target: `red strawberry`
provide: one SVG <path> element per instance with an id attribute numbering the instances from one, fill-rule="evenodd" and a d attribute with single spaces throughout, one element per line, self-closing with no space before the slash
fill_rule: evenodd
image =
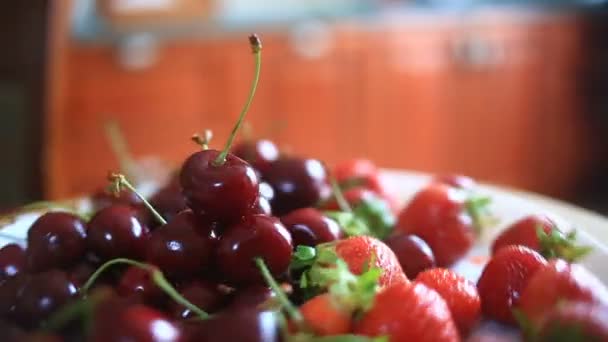
<path id="1" fill-rule="evenodd" d="M 342 188 L 346 189 L 357 188 L 365 188 L 378 193 L 384 193 L 385 191 L 382 183 L 380 179 L 378 169 L 372 161 L 365 159 L 350 159 L 337 164 L 334 168 L 333 173 L 334 176 Z"/>
<path id="2" fill-rule="evenodd" d="M 382 270 L 382 274 L 379 280 L 379 286 L 386 286 L 400 282 L 409 282 L 403 271 L 397 258 L 391 249 L 381 241 L 369 236 L 357 236 L 337 241 L 334 246 L 335 250 L 337 256 L 346 262 L 351 272 L 357 275 L 361 274 L 363 271 L 372 267 L 377 267 Z"/>
<path id="3" fill-rule="evenodd" d="M 568 302 L 557 306 L 546 314 L 543 320 L 543 323 L 535 340 L 540 342 L 561 341 L 608 341 L 608 307 L 600 305 L 582 302 Z"/>
<path id="4" fill-rule="evenodd" d="M 482 209 L 488 204 L 489 199 L 472 197 L 469 192 L 442 184 L 431 184 L 415 195 L 408 205 L 403 209 L 399 216 L 396 229 L 402 232 L 417 235 L 427 242 L 435 255 L 438 266 L 449 266 L 463 256 L 472 247 L 477 231 L 481 228 L 483 215 Z"/>
<path id="5" fill-rule="evenodd" d="M 392 341 L 415 341 L 419 342 L 454 341 L 460 341 L 458 331 L 446 303 L 437 292 L 423 284 L 415 283 L 411 284 L 399 283 L 386 288 L 377 295 L 372 308 L 363 315 L 361 320 L 357 322 L 354 331 L 357 334 L 368 336 L 387 336 Z"/>
<path id="6" fill-rule="evenodd" d="M 415 283 L 421 283 L 438 292 L 446 302 L 454 320 L 458 328 L 462 335 L 467 335 L 479 320 L 481 315 L 481 302 L 475 284 L 454 272 L 448 269 L 442 268 L 435 268 L 424 271 L 415 278 Z"/>
<path id="7" fill-rule="evenodd" d="M 315 335 L 323 336 L 332 335 L 345 334 L 351 331 L 351 317 L 350 312 L 343 310 L 333 300 L 331 294 L 325 293 L 312 298 L 300 306 L 300 311 L 307 325 Z"/>
<path id="8" fill-rule="evenodd" d="M 520 295 L 536 271 L 546 266 L 546 260 L 538 253 L 524 246 L 508 246 L 498 251 L 485 267 L 477 284 L 478 289 L 481 300 L 482 310 L 485 315 L 491 318 L 507 323 L 515 323 L 512 310 L 519 301 Z"/>
<path id="9" fill-rule="evenodd" d="M 535 325 L 539 324 L 542 320 L 544 313 L 550 310 L 560 302 L 565 301 L 578 301 L 608 305 L 608 289 L 592 274 L 581 265 L 568 263 L 563 260 L 557 259 L 552 261 L 545 267 L 536 272 L 530 279 L 525 289 L 521 294 L 518 307 L 522 314 Z"/>

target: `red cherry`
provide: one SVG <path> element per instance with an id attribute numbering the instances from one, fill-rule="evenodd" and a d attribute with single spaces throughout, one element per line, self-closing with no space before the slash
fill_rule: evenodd
<path id="1" fill-rule="evenodd" d="M 110 192 L 106 189 L 102 188 L 93 193 L 91 197 L 91 201 L 93 209 L 96 212 L 101 210 L 112 205 L 136 205 L 141 204 L 141 200 L 133 193 L 127 190 L 121 190 L 118 194 L 118 196 Z"/>
<path id="2" fill-rule="evenodd" d="M 337 240 L 342 237 L 342 232 L 340 226 L 332 219 L 322 214 L 319 210 L 312 208 L 301 208 L 293 211 L 286 215 L 281 217 L 281 221 L 289 231 L 292 237 L 294 246 L 304 245 L 313 247 L 321 243 Z"/>
<path id="3" fill-rule="evenodd" d="M 106 260 L 120 257 L 135 258 L 141 258 L 143 254 L 146 241 L 149 235 L 149 231 L 148 227 L 142 224 L 139 218 L 137 210 L 130 206 L 118 205 L 113 205 L 100 211 L 94 215 L 89 224 L 87 240 L 89 248 L 98 256 L 103 260 Z"/>
<path id="4" fill-rule="evenodd" d="M 185 276 L 200 273 L 206 270 L 215 247 L 215 237 L 211 228 L 200 221 L 192 211 L 187 210 L 180 213 L 171 221 L 165 225 L 160 227 L 152 233 L 147 244 L 146 253 L 146 258 L 148 262 L 158 267 L 167 274 L 177 276 Z"/>
<path id="5" fill-rule="evenodd" d="M 220 238 L 216 254 L 216 259 L 220 271 L 233 283 L 259 283 L 263 281 L 259 271 L 254 262 L 254 258 L 259 257 L 263 259 L 274 276 L 281 275 L 288 269 L 292 254 L 292 242 L 290 234 L 277 218 L 263 215 L 253 215 L 247 217 L 242 221 L 228 228 Z"/>
<path id="6" fill-rule="evenodd" d="M 145 303 L 150 305 L 157 304 L 162 300 L 164 293 L 154 282 L 152 279 L 150 270 L 134 266 L 130 266 L 123 274 L 116 288 L 116 292 L 121 296 L 128 297 L 133 296 Z"/>
<path id="7" fill-rule="evenodd" d="M 431 249 L 426 242 L 417 236 L 399 233 L 397 233 L 386 240 L 385 242 L 396 255 L 403 270 L 409 279 L 413 279 L 421 272 L 427 269 L 434 268 L 436 265 L 434 255 Z"/>
<path id="8" fill-rule="evenodd" d="M 186 201 L 181 191 L 178 178 L 171 181 L 171 182 L 154 194 L 150 200 L 151 205 L 159 212 L 162 217 L 169 221 L 180 212 L 187 209 Z"/>
<path id="9" fill-rule="evenodd" d="M 220 291 L 215 283 L 204 281 L 193 281 L 181 287 L 180 294 L 193 304 L 208 313 L 213 313 L 219 310 L 225 304 L 225 294 Z M 173 301 L 169 305 L 169 310 L 176 319 L 185 319 L 197 316 L 191 310 Z"/>
<path id="10" fill-rule="evenodd" d="M 234 147 L 232 153 L 238 157 L 248 162 L 258 171 L 263 174 L 271 167 L 271 163 L 278 159 L 279 155 L 279 149 L 272 141 L 265 139 L 259 139 L 261 140 L 248 141 L 244 141 Z"/>
<path id="11" fill-rule="evenodd" d="M 308 207 L 312 207 L 327 199 L 332 192 L 327 182 L 327 177 L 325 168 L 318 160 L 312 159 L 304 159 L 291 157 L 277 160 L 272 165 L 272 166 L 265 175 L 265 179 L 273 188 L 275 195 L 271 202 L 273 213 L 280 216 L 288 213 L 293 210 Z"/>
<path id="12" fill-rule="evenodd" d="M 206 320 L 200 321 L 191 328 L 189 336 L 190 340 L 195 341 L 239 341 L 256 342 L 279 341 L 279 331 L 276 318 L 274 313 L 270 311 L 261 311 L 254 309 L 241 309 L 239 310 L 233 310 L 215 315 Z"/>
<path id="13" fill-rule="evenodd" d="M 230 309 L 258 308 L 272 298 L 276 296 L 274 291 L 270 288 L 264 285 L 256 284 L 257 285 L 252 285 L 242 288 L 237 289 L 233 295 L 229 305 Z"/>
<path id="14" fill-rule="evenodd" d="M 0 249 L 0 285 L 8 279 L 16 276 L 20 274 L 25 270 L 26 262 L 26 254 L 24 249 L 20 246 L 16 244 L 8 244 Z"/>

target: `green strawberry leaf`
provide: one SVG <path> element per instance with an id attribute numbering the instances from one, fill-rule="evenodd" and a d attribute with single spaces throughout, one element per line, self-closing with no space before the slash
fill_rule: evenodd
<path id="1" fill-rule="evenodd" d="M 342 229 L 346 236 L 372 235 L 370 229 L 365 221 L 359 217 L 353 212 L 331 211 L 326 211 L 325 215 L 335 220 Z"/>
<path id="2" fill-rule="evenodd" d="M 290 342 L 387 342 L 389 341 L 388 337 L 384 336 L 380 337 L 370 337 L 351 334 L 343 335 L 338 335 L 317 337 L 311 334 L 297 334 L 289 337 L 288 340 Z"/>
<path id="3" fill-rule="evenodd" d="M 313 265 L 316 260 L 317 256 L 316 250 L 314 247 L 299 245 L 293 254 L 292 259 L 290 265 L 290 270 L 297 270 L 309 267 Z"/>
<path id="4" fill-rule="evenodd" d="M 552 229 L 550 233 L 546 233 L 541 226 L 537 226 L 536 231 L 541 247 L 540 253 L 547 259 L 560 258 L 570 262 L 576 262 L 583 258 L 592 251 L 592 247 L 588 246 L 578 245 L 576 236 L 577 232 L 573 230 L 565 235 L 560 230 L 555 227 Z"/>
<path id="5" fill-rule="evenodd" d="M 379 239 L 385 239 L 392 231 L 396 221 L 395 217 L 387 202 L 384 200 L 375 196 L 368 196 L 361 201 L 353 210 L 354 215 L 365 223 L 368 228 L 369 234 Z"/>
<path id="6" fill-rule="evenodd" d="M 471 217 L 473 221 L 473 226 L 475 230 L 475 233 L 479 236 L 485 227 L 491 226 L 495 224 L 497 220 L 490 212 L 489 207 L 491 203 L 491 198 L 486 196 L 471 196 L 465 203 L 465 208 L 467 212 Z"/>

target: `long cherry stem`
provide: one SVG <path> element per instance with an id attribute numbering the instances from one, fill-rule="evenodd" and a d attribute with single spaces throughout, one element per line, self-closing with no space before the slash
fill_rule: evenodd
<path id="1" fill-rule="evenodd" d="M 86 283 L 81 287 L 81 293 L 85 296 L 89 289 L 101 274 L 114 265 L 119 264 L 125 264 L 141 268 L 149 272 L 154 283 L 176 302 L 182 305 L 196 314 L 202 319 L 206 319 L 209 315 L 204 311 L 193 304 L 184 297 L 173 287 L 160 270 L 152 265 L 125 258 L 117 258 L 106 262 L 97 269 L 89 278 Z"/>
<path id="2" fill-rule="evenodd" d="M 126 178 L 124 175 L 117 173 L 109 173 L 108 180 L 112 182 L 116 193 L 119 193 L 122 188 L 126 188 L 134 193 L 152 213 L 155 218 L 159 223 L 163 225 L 167 224 L 167 222 L 157 210 L 147 201 L 145 197 L 138 192 Z"/>
<path id="3" fill-rule="evenodd" d="M 262 45 L 261 41 L 257 35 L 253 34 L 248 38 L 255 58 L 255 68 L 254 77 L 248 98 L 228 139 L 224 148 L 214 161 L 214 165 L 218 166 L 224 164 L 231 147 L 238 131 L 241 126 L 253 100 L 256 91 L 260 76 L 261 64 L 262 57 L 261 55 Z"/>
<path id="4" fill-rule="evenodd" d="M 300 330 L 305 330 L 305 323 L 301 313 L 293 303 L 287 297 L 282 289 L 273 277 L 270 272 L 262 258 L 256 257 L 254 260 L 264 279 L 267 284 L 273 291 L 277 297 L 281 305 Z"/>
<path id="5" fill-rule="evenodd" d="M 202 149 L 205 150 L 209 149 L 209 144 L 213 136 L 212 131 L 208 129 L 204 131 L 204 135 L 202 137 L 198 134 L 194 134 L 191 139 L 192 141 L 201 146 Z"/>

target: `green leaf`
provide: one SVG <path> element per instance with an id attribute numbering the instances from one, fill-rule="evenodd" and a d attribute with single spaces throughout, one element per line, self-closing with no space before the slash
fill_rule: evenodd
<path id="1" fill-rule="evenodd" d="M 315 262 L 317 255 L 315 247 L 300 245 L 296 247 L 296 249 L 292 257 L 290 268 L 292 270 L 297 270 L 309 267 Z"/>
<path id="2" fill-rule="evenodd" d="M 465 207 L 467 212 L 471 217 L 473 221 L 473 226 L 477 235 L 480 235 L 482 231 L 485 227 L 491 226 L 495 224 L 497 220 L 494 216 L 492 216 L 488 208 L 491 203 L 491 198 L 484 196 L 473 196 L 465 202 Z"/>
<path id="3" fill-rule="evenodd" d="M 556 227 L 552 228 L 549 234 L 546 233 L 542 226 L 538 225 L 536 228 L 536 233 L 540 243 L 541 248 L 540 253 L 542 255 L 547 259 L 560 258 L 570 262 L 576 262 L 583 258 L 592 251 L 592 247 L 578 244 L 576 237 L 577 233 L 575 229 L 565 235 Z"/>
<path id="4" fill-rule="evenodd" d="M 396 219 L 388 204 L 385 200 L 375 196 L 367 196 L 353 210 L 354 215 L 365 223 L 369 231 L 369 235 L 373 236 L 379 239 L 384 239 L 391 233 L 395 225 Z"/>
<path id="5" fill-rule="evenodd" d="M 366 222 L 359 217 L 353 212 L 330 211 L 326 211 L 325 215 L 335 220 L 342 229 L 346 236 L 372 235 Z"/>

